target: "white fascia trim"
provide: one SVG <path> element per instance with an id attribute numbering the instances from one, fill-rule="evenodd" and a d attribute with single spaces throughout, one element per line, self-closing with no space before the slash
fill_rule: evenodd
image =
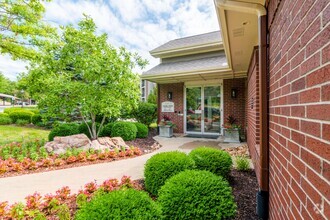
<path id="1" fill-rule="evenodd" d="M 267 12 L 263 5 L 255 3 L 240 2 L 229 0 L 214 0 L 214 1 L 216 8 L 218 20 L 220 25 L 223 42 L 229 68 L 232 69 L 232 59 L 230 51 L 230 47 L 228 35 L 227 23 L 226 19 L 225 10 L 234 11 L 245 13 L 255 14 L 259 17 L 267 14 Z"/>
<path id="2" fill-rule="evenodd" d="M 227 72 L 231 72 L 232 70 L 227 68 L 225 69 L 220 69 L 216 68 L 218 69 L 199 70 L 193 71 L 175 72 L 159 74 L 141 75 L 141 79 L 147 79 L 145 80 L 152 79 L 163 78 L 180 76 L 195 75 L 201 74 L 218 73 Z"/>
<path id="3" fill-rule="evenodd" d="M 235 11 L 245 13 L 254 14 L 258 16 L 259 17 L 263 16 L 267 14 L 267 12 L 263 5 L 256 3 L 239 2 L 230 0 L 215 0 L 215 2 L 216 6 L 225 10 Z"/>

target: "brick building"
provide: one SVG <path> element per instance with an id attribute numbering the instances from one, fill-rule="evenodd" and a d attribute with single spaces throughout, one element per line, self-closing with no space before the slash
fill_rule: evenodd
<path id="1" fill-rule="evenodd" d="M 161 63 L 157 66 L 143 73 L 142 78 L 157 83 L 158 89 L 159 121 L 165 115 L 169 117 L 177 126 L 175 132 L 190 134 L 214 135 L 219 136 L 222 132 L 222 125 L 225 118 L 229 115 L 233 115 L 244 128 L 245 124 L 245 118 L 246 72 L 239 71 L 235 72 L 229 69 L 220 32 L 217 31 L 209 33 L 173 40 L 155 49 L 150 52 L 153 56 L 160 59 Z M 162 111 L 162 103 L 166 103 L 170 101 L 175 105 L 172 111 Z M 235 89 L 236 97 L 231 96 L 232 89 Z"/>
<path id="2" fill-rule="evenodd" d="M 210 82 L 220 86 L 220 121 L 228 112 L 236 114 L 240 122 L 246 129 L 248 145 L 258 179 L 259 189 L 257 196 L 257 214 L 264 219 L 330 219 L 330 0 L 214 0 L 221 30 L 218 45 L 213 45 L 213 49 L 225 54 L 225 58 L 216 61 L 218 65 L 215 71 L 207 77 L 203 71 L 191 72 L 187 69 L 181 72 L 173 66 L 170 74 L 150 72 L 142 76 L 156 82 L 161 86 L 159 104 L 168 98 L 168 92 L 173 92 L 173 101 L 177 107 L 172 115 L 182 126 L 179 131 L 187 133 L 188 128 L 187 90 L 197 87 L 194 94 L 204 101 L 204 115 L 201 120 L 205 120 L 202 129 L 205 133 L 208 119 L 205 108 L 209 106 L 205 100 L 205 85 Z M 238 96 L 233 99 L 230 95 L 234 88 L 238 90 Z M 165 52 L 158 54 L 167 67 Z M 195 50 L 191 48 L 180 55 L 182 55 Z M 206 53 L 202 49 L 197 53 Z M 171 52 L 168 56 L 179 53 Z M 188 62 L 187 57 L 181 62 Z M 175 64 L 177 59 L 171 59 Z M 180 48 L 185 48 L 183 43 Z"/>

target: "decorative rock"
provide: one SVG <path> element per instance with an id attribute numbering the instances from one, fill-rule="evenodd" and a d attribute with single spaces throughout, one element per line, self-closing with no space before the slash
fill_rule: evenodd
<path id="1" fill-rule="evenodd" d="M 93 140 L 91 143 L 89 148 L 91 148 L 95 150 L 105 151 L 103 150 L 108 149 L 109 149 L 109 147 L 105 145 L 103 145 L 98 141 L 100 140 Z"/>
<path id="2" fill-rule="evenodd" d="M 106 149 L 112 150 L 115 149 L 122 150 L 120 149 L 125 148 L 125 150 L 130 149 L 129 147 L 124 141 L 121 137 L 116 137 L 112 138 L 106 137 L 101 137 L 96 140 L 90 141 L 88 137 L 84 134 L 76 134 L 78 135 L 74 135 L 62 137 L 56 137 L 55 136 L 54 141 L 48 142 L 46 143 L 45 148 L 48 152 L 53 152 L 57 154 L 65 153 L 67 149 L 72 148 L 77 148 L 85 151 L 91 148 L 96 150 L 100 150 L 102 151 Z M 156 146 L 155 149 L 157 149 Z"/>
<path id="3" fill-rule="evenodd" d="M 247 145 L 243 145 L 241 146 L 232 148 L 228 148 L 224 149 L 223 150 L 227 152 L 232 156 L 249 156 L 249 153 Z"/>
<path id="4" fill-rule="evenodd" d="M 118 148 L 117 147 L 115 143 L 114 143 L 110 137 L 100 137 L 99 136 L 98 141 L 101 145 L 105 145 L 106 146 L 110 149 Z"/>
<path id="5" fill-rule="evenodd" d="M 56 137 L 55 136 L 54 141 L 48 142 L 46 143 L 45 148 L 48 152 L 53 152 L 56 154 L 64 153 L 65 152 L 67 148 L 80 148 L 91 144 L 91 143 L 88 137 L 84 134 L 76 134 L 78 135 L 74 135 L 62 137 Z"/>
<path id="6" fill-rule="evenodd" d="M 119 147 L 120 150 L 122 148 L 129 149 L 129 147 L 124 141 L 121 137 L 113 137 L 112 139 L 111 137 L 112 142 L 116 145 L 115 146 Z"/>

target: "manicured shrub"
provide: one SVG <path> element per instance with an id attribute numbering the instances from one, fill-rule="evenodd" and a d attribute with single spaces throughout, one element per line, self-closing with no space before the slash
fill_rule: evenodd
<path id="1" fill-rule="evenodd" d="M 237 166 L 237 170 L 242 171 L 246 171 L 250 169 L 250 163 L 248 158 L 244 156 L 237 156 L 235 160 Z"/>
<path id="2" fill-rule="evenodd" d="M 174 151 L 172 152 L 166 152 L 157 154 L 153 156 L 146 162 L 145 167 L 144 173 L 145 179 L 145 187 L 151 194 L 156 195 L 158 194 L 158 190 L 163 186 L 166 180 L 182 171 L 189 169 L 194 169 L 194 161 L 188 156 L 182 152 Z"/>
<path id="3" fill-rule="evenodd" d="M 30 123 L 29 122 L 28 120 L 18 119 L 16 122 L 17 125 L 24 126 Z"/>
<path id="4" fill-rule="evenodd" d="M 11 112 L 24 110 L 25 111 L 29 111 L 35 114 L 39 114 L 41 112 L 36 108 L 28 108 L 14 107 L 10 107 L 12 108 L 8 108 L 4 109 L 4 113 L 8 114 L 12 113 Z"/>
<path id="5" fill-rule="evenodd" d="M 12 122 L 11 118 L 7 116 L 1 116 L 0 114 L 0 125 L 5 125 L 13 123 Z"/>
<path id="6" fill-rule="evenodd" d="M 157 204 L 150 198 L 146 192 L 134 190 L 135 189 L 124 189 L 122 190 L 118 190 L 108 193 L 97 195 L 89 202 L 85 204 L 83 204 L 81 209 L 77 212 L 75 218 L 76 220 L 95 219 L 138 219 L 142 220 L 147 219 L 161 219 L 161 210 L 158 204 Z"/>
<path id="7" fill-rule="evenodd" d="M 149 131 L 147 126 L 145 124 L 139 123 L 135 123 L 136 129 L 137 127 L 137 132 L 136 137 L 139 138 L 144 138 L 148 137 L 148 131 Z"/>
<path id="8" fill-rule="evenodd" d="M 137 109 L 135 110 L 134 110 L 133 114 L 135 118 L 138 122 L 142 123 L 148 126 L 157 118 L 157 105 L 151 103 L 141 102 L 140 102 Z"/>
<path id="9" fill-rule="evenodd" d="M 207 147 L 201 147 L 195 149 L 190 152 L 189 156 L 195 161 L 196 167 L 198 169 L 203 170 L 207 170 L 217 175 L 224 176 L 222 177 L 227 177 L 231 169 L 232 165 L 232 160 L 230 155 L 226 152 L 225 151 Z"/>
<path id="10" fill-rule="evenodd" d="M 17 123 L 15 122 L 19 119 L 23 120 L 27 120 L 30 124 L 33 114 L 34 116 L 34 113 L 30 111 L 26 110 L 16 110 L 18 111 L 13 111 L 9 113 L 9 117 L 12 119 L 13 123 Z"/>
<path id="11" fill-rule="evenodd" d="M 164 186 L 160 188 L 158 201 L 162 208 L 164 219 L 230 219 L 235 216 L 236 210 L 236 206 L 231 188 L 226 180 L 222 177 L 214 174 L 208 171 L 186 170 L 174 176 L 167 180 Z"/>
<path id="12" fill-rule="evenodd" d="M 53 141 L 55 136 L 67 136 L 72 135 L 79 134 L 79 125 L 75 124 L 76 123 L 73 123 L 69 124 L 62 124 L 55 127 L 50 132 L 48 137 L 49 141 Z"/>
<path id="13" fill-rule="evenodd" d="M 42 116 L 40 114 L 36 114 L 32 116 L 32 122 L 34 125 L 38 125 L 37 124 L 42 122 Z"/>
<path id="14" fill-rule="evenodd" d="M 0 113 L 0 117 L 9 117 L 9 114 L 5 113 Z"/>
<path id="15" fill-rule="evenodd" d="M 91 138 L 91 136 L 87 126 L 86 123 L 81 123 L 79 126 L 79 133 L 83 133 L 84 134 L 90 138 Z M 100 124 L 96 122 L 96 132 L 98 132 L 100 125 Z M 92 124 L 91 122 L 88 122 L 89 127 L 91 128 Z"/>
<path id="16" fill-rule="evenodd" d="M 109 123 L 103 126 L 99 136 L 102 137 L 111 137 L 111 134 L 114 123 Z"/>
<path id="17" fill-rule="evenodd" d="M 112 137 L 122 137 L 124 141 L 128 141 L 136 139 L 137 129 L 134 123 L 130 122 L 115 122 L 112 128 L 111 135 L 112 133 Z"/>

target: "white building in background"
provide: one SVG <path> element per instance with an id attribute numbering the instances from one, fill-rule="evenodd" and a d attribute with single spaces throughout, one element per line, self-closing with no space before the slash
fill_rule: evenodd
<path id="1" fill-rule="evenodd" d="M 149 95 L 150 94 L 152 93 L 153 89 L 156 85 L 157 84 L 146 80 L 141 80 L 140 88 L 141 90 L 141 101 L 146 102 Z"/>

